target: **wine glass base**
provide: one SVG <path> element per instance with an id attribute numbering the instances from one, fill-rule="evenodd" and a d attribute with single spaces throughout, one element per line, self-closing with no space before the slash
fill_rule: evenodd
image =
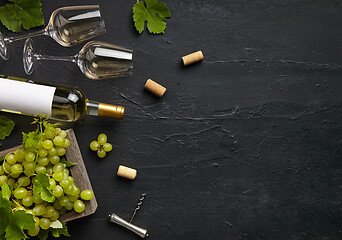
<path id="1" fill-rule="evenodd" d="M 0 31 L 0 54 L 1 58 L 5 59 L 3 60 L 8 60 L 9 57 L 7 45 L 6 45 L 3 34 Z"/>
<path id="2" fill-rule="evenodd" d="M 34 61 L 35 59 L 34 54 L 34 50 L 33 43 L 32 39 L 28 38 L 25 43 L 23 51 L 23 61 L 24 69 L 27 75 L 33 74 L 32 73 L 34 69 Z"/>

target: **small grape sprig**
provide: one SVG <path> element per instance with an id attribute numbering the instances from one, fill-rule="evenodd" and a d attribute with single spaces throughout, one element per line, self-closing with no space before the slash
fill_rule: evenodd
<path id="1" fill-rule="evenodd" d="M 103 133 L 102 133 L 98 136 L 97 141 L 95 140 L 90 143 L 90 149 L 97 152 L 98 157 L 103 158 L 106 156 L 107 152 L 110 152 L 112 149 L 112 145 L 109 143 L 107 143 L 107 135 Z"/>

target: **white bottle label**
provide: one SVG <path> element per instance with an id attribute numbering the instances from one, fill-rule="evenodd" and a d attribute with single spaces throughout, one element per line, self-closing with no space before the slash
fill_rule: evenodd
<path id="1" fill-rule="evenodd" d="M 0 78 L 0 109 L 19 112 L 29 114 L 35 115 L 42 114 L 47 115 L 51 115 L 52 104 L 53 98 L 56 88 L 54 87 L 24 82 Z"/>

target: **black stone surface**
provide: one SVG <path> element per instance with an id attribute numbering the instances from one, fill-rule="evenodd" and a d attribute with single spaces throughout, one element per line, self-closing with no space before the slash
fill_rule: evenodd
<path id="1" fill-rule="evenodd" d="M 134 48 L 134 77 L 95 81 L 85 78 L 75 64 L 45 61 L 38 64 L 30 79 L 75 86 L 83 90 L 89 99 L 126 106 L 125 120 L 120 121 L 91 117 L 87 117 L 73 125 L 99 205 L 96 214 L 68 223 L 71 239 L 140 239 L 135 234 L 107 221 L 107 215 L 114 212 L 125 219 L 129 219 L 141 194 L 148 193 L 133 223 L 149 230 L 151 240 L 194 239 L 342 239 L 342 80 L 342 5 L 341 1 L 288 0 L 210 0 L 165 0 L 172 13 L 164 35 L 152 35 L 145 31 L 140 35 L 135 31 L 132 20 L 132 6 L 137 1 L 129 0 L 73 1 L 61 0 L 57 1 L 43 1 L 43 10 L 46 22 L 54 9 L 67 5 L 100 3 L 108 33 L 96 39 Z M 22 65 L 22 49 L 24 42 L 15 42 L 10 47 L 10 61 L 0 61 L 0 71 L 4 74 L 25 77 Z M 34 41 L 38 52 L 49 54 L 62 55 L 74 55 L 82 46 L 63 48 L 48 37 L 35 37 Z M 1 150 L 20 144 L 22 131 L 33 129 L 30 117 L 2 113 L 17 122 L 13 134 L 2 143 Z M 115 150 L 101 161 L 89 149 L 89 144 L 101 131 L 106 133 Z M 142 89 L 147 78 L 151 78 L 168 88 L 164 97 L 160 100 Z M 181 64 L 181 56 L 201 49 L 206 57 L 203 62 L 184 68 Z M 139 174 L 133 182 L 114 175 L 120 164 L 136 168 Z M 1 27 L 1 31 L 8 36 L 15 35 Z"/>

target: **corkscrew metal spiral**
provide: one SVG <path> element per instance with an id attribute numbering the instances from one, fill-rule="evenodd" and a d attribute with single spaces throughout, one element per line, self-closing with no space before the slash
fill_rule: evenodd
<path id="1" fill-rule="evenodd" d="M 135 209 L 129 222 L 130 223 L 132 222 L 137 212 L 143 204 L 143 201 L 146 195 L 146 193 L 143 193 L 140 198 L 136 208 Z"/>
<path id="2" fill-rule="evenodd" d="M 110 214 L 109 216 L 109 220 L 112 222 L 122 226 L 126 228 L 139 235 L 140 237 L 145 238 L 148 236 L 147 230 L 137 226 L 131 223 L 138 210 L 139 210 L 143 203 L 143 201 L 146 195 L 146 193 L 143 193 L 140 198 L 138 203 L 129 222 L 126 221 L 114 213 Z"/>

